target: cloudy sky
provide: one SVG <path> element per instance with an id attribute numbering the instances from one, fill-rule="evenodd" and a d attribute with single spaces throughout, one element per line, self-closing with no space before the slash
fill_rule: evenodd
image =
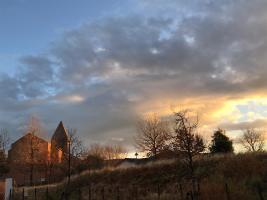
<path id="1" fill-rule="evenodd" d="M 232 139 L 238 137 L 239 130 L 249 127 L 265 128 L 267 124 L 267 0 L 114 0 L 0 0 L 0 95 L 1 99 L 0 110 L 0 127 L 8 129 L 14 141 L 23 134 L 23 127 L 28 118 L 32 115 L 38 116 L 46 128 L 49 137 L 61 119 L 68 128 L 77 128 L 82 139 L 87 145 L 97 142 L 123 142 L 130 147 L 135 131 L 135 124 L 138 116 L 153 112 L 166 116 L 170 115 L 173 109 L 182 108 L 191 108 L 201 114 L 201 134 L 208 138 L 216 127 L 225 128 Z"/>

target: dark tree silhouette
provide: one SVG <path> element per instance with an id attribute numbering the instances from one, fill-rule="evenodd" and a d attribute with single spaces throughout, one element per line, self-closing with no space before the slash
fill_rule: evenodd
<path id="1" fill-rule="evenodd" d="M 234 151 L 232 142 L 226 135 L 224 130 L 220 129 L 219 129 L 215 131 L 213 136 L 212 137 L 211 147 L 210 145 L 209 149 L 212 154 L 213 153 L 232 153 Z"/>
<path id="2" fill-rule="evenodd" d="M 147 116 L 144 118 L 139 120 L 137 126 L 137 135 L 135 139 L 135 142 L 136 146 L 139 150 L 143 152 L 147 152 L 148 157 L 149 156 L 153 156 L 156 158 L 157 154 L 166 147 L 167 142 L 170 138 L 170 133 L 168 125 L 168 123 L 162 120 L 155 114 Z"/>
<path id="3" fill-rule="evenodd" d="M 194 168 L 193 157 L 199 154 L 205 150 L 205 147 L 203 139 L 198 133 L 197 131 L 199 122 L 198 117 L 197 115 L 192 116 L 189 111 L 190 110 L 182 110 L 184 111 L 176 112 L 174 114 L 175 119 L 175 123 L 174 132 L 175 132 L 173 144 L 172 145 L 174 150 L 178 153 L 184 155 L 190 170 L 192 178 L 194 175 Z"/>
<path id="4" fill-rule="evenodd" d="M 263 151 L 264 144 L 264 140 L 263 133 L 261 131 L 254 129 L 246 129 L 248 130 L 244 130 L 243 133 L 242 137 L 240 139 L 241 144 L 250 152 L 258 152 Z"/>

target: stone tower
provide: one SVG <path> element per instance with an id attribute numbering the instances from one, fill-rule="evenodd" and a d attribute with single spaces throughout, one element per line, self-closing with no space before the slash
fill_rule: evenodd
<path id="1" fill-rule="evenodd" d="M 69 140 L 67 132 L 64 126 L 62 121 L 61 120 L 53 135 L 51 141 L 51 162 L 56 163 L 60 163 L 67 159 L 68 152 L 68 140 Z"/>

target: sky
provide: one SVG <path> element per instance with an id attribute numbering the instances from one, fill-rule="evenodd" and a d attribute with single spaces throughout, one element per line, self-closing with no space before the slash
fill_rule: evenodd
<path id="1" fill-rule="evenodd" d="M 88 146 L 94 143 L 121 143 L 133 150 L 133 138 L 136 133 L 136 122 L 139 117 L 154 112 L 163 117 L 171 116 L 174 109 L 194 109 L 200 116 L 200 133 L 209 141 L 213 131 L 219 127 L 225 129 L 231 139 L 236 140 L 243 129 L 250 128 L 266 129 L 267 123 L 267 25 L 267 1 L 261 0 L 140 0 L 0 0 L 0 127 L 8 129 L 13 141 L 23 135 L 25 125 L 30 116 L 37 116 L 45 128 L 48 139 L 52 134 L 61 119 L 67 128 L 76 128 L 84 143 Z"/>

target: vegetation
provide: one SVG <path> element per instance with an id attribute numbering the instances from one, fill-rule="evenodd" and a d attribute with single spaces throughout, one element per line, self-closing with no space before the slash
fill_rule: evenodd
<path id="1" fill-rule="evenodd" d="M 177 112 L 173 115 L 175 115 L 175 129 L 174 127 L 175 133 L 174 140 L 172 144 L 174 150 L 181 154 L 185 157 L 185 160 L 191 173 L 191 176 L 194 177 L 194 169 L 193 158 L 205 150 L 205 147 L 203 139 L 197 132 L 198 124 L 198 116 L 192 117 L 196 119 L 192 119 L 188 110 L 184 111 Z"/>
<path id="2" fill-rule="evenodd" d="M 215 131 L 213 137 L 212 135 L 212 140 L 210 148 L 209 148 L 211 153 L 232 153 L 234 151 L 232 142 L 226 135 L 224 130 L 220 129 L 219 129 Z"/>
<path id="3" fill-rule="evenodd" d="M 261 131 L 254 129 L 248 129 L 244 131 L 242 136 L 240 140 L 242 145 L 250 152 L 254 152 L 263 151 L 264 144 L 264 140 L 263 133 Z"/>
<path id="4" fill-rule="evenodd" d="M 157 154 L 165 148 L 169 139 L 170 139 L 170 131 L 167 122 L 162 120 L 155 114 L 147 116 L 144 118 L 139 120 L 137 126 L 137 135 L 135 139 L 135 143 L 137 147 L 140 151 L 147 152 L 147 155 L 157 157 Z"/>
<path id="5" fill-rule="evenodd" d="M 136 199 L 136 194 L 139 199 L 160 199 L 164 200 L 183 199 L 192 191 L 190 173 L 186 165 L 181 160 L 160 161 L 140 166 L 134 166 L 127 168 L 104 169 L 104 170 L 81 174 L 81 176 L 73 177 L 67 191 L 65 182 L 49 188 L 49 195 L 50 199 L 59 199 L 63 192 L 67 193 L 70 199 L 88 199 L 89 191 L 91 192 L 91 199 L 103 199 L 103 194 L 105 199 L 116 200 L 119 194 L 120 199 Z M 267 196 L 267 153 L 252 154 L 228 154 L 216 156 L 207 156 L 203 155 L 195 158 L 195 174 L 197 178 L 199 187 L 198 196 L 201 199 L 221 200 L 230 199 L 255 200 L 260 199 L 260 195 L 265 199 Z M 37 188 L 38 199 L 45 198 L 46 187 L 41 188 Z M 28 188 L 30 196 L 34 199 L 34 188 Z M 19 200 L 21 197 L 21 190 L 15 192 Z"/>

